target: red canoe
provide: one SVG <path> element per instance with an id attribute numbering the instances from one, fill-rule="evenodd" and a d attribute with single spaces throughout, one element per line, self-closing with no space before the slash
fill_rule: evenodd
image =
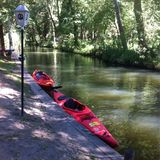
<path id="1" fill-rule="evenodd" d="M 75 120 L 79 122 L 79 123 L 85 127 L 91 132 L 100 138 L 112 147 L 114 148 L 118 146 L 118 142 L 117 142 L 106 128 L 99 120 L 96 116 L 89 108 L 89 107 L 83 104 L 76 100 L 77 99 L 67 97 L 63 94 L 58 91 L 54 90 L 50 92 L 51 94 L 51 95 L 61 108 L 63 108 L 65 112 L 66 112 L 75 118 Z"/>
<path id="2" fill-rule="evenodd" d="M 52 78 L 45 73 L 45 72 L 37 70 L 35 70 L 32 75 L 32 76 L 37 83 L 42 87 L 45 89 L 48 89 L 54 85 L 55 85 L 55 83 Z"/>
<path id="3" fill-rule="evenodd" d="M 57 90 L 53 90 L 49 89 L 47 91 L 51 96 L 63 110 L 72 116 L 73 116 L 74 119 L 86 128 L 95 135 L 97 136 L 109 145 L 114 148 L 118 146 L 118 142 L 116 140 L 111 134 L 108 129 L 104 126 L 96 116 L 89 108 L 89 107 L 81 103 L 75 99 L 66 96 Z M 45 84 L 38 83 L 36 79 L 34 78 L 39 85 L 43 87 L 44 85 Z M 47 77 L 49 77 L 48 74 Z M 52 86 L 51 88 L 53 88 Z"/>

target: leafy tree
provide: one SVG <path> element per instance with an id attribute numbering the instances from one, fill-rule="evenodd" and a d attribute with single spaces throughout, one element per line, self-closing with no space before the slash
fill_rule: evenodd
<path id="1" fill-rule="evenodd" d="M 13 2 L 10 0 L 7 1 L 3 0 L 2 1 L 0 5 L 1 10 L 0 13 L 0 44 L 2 51 L 3 56 L 4 54 L 5 48 L 4 39 L 4 35 L 6 32 L 10 33 L 11 25 L 12 22 L 13 24 L 13 17 L 14 13 L 13 15 L 14 12 L 13 12 L 15 8 L 14 7 L 18 2 L 19 1 L 14 2 L 16 1 Z M 9 40 L 12 41 L 12 39 Z M 12 43 L 11 41 L 10 43 Z"/>
<path id="2" fill-rule="evenodd" d="M 160 8 L 160 4 L 159 0 L 125 0 L 121 1 L 113 0 L 114 1 L 106 0 L 45 0 L 47 1 L 39 0 L 38 1 L 32 0 L 19 0 L 15 1 L 7 0 L 1 0 L 0 20 L 1 42 L 1 47 L 4 46 L 2 32 L 2 28 L 5 33 L 11 31 L 14 23 L 14 10 L 20 3 L 26 5 L 30 12 L 30 19 L 29 24 L 26 29 L 27 41 L 30 46 L 34 45 L 39 46 L 53 46 L 56 40 L 64 47 L 73 49 L 88 50 L 84 48 L 90 48 L 89 52 L 97 52 L 105 54 L 107 48 L 114 48 L 118 49 L 122 48 L 126 50 L 131 49 L 138 52 L 135 59 L 139 58 L 150 63 L 158 53 L 160 46 L 160 35 L 159 24 L 160 18 L 159 14 Z M 130 52 L 125 51 L 126 56 L 122 56 L 119 58 L 130 57 Z M 119 57 L 118 50 L 115 56 Z M 153 52 L 148 53 L 148 50 Z"/>

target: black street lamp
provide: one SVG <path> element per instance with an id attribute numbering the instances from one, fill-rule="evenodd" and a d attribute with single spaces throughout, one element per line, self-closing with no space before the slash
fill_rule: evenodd
<path id="1" fill-rule="evenodd" d="M 26 6 L 22 5 L 20 5 L 15 9 L 16 21 L 18 25 L 19 27 L 20 25 L 21 31 L 21 58 L 20 56 L 21 64 L 21 116 L 23 116 L 24 112 L 24 53 L 23 48 L 24 48 L 23 46 L 24 42 L 23 44 L 24 34 L 24 27 L 28 24 L 29 18 L 29 12 Z"/>

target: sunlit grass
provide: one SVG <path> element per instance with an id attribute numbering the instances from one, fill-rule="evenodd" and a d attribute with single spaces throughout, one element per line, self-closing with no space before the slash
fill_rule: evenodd
<path id="1" fill-rule="evenodd" d="M 16 86 L 19 87 L 20 81 L 20 75 L 18 73 L 14 73 L 13 70 L 15 70 L 17 67 L 15 62 L 13 61 L 2 59 L 0 59 L 0 71 L 2 71 L 5 75 L 5 77 L 12 81 L 14 83 L 15 83 Z"/>
<path id="2" fill-rule="evenodd" d="M 13 74 L 9 74 L 5 76 L 9 78 L 10 78 L 15 81 L 20 82 L 21 82 L 20 75 L 12 73 Z"/>
<path id="3" fill-rule="evenodd" d="M 11 84 L 14 84 L 14 87 L 17 88 L 18 92 L 20 90 L 21 84 L 21 77 L 19 73 L 14 73 L 13 71 L 17 69 L 17 66 L 15 62 L 10 60 L 2 59 L 0 59 L 0 71 L 4 73 L 6 78 L 9 79 Z M 26 84 L 24 84 L 25 95 L 28 96 L 31 94 L 31 90 L 29 86 Z"/>
<path id="4" fill-rule="evenodd" d="M 0 70 L 4 72 L 7 72 L 8 73 L 16 67 L 16 65 L 14 61 L 4 60 L 6 59 L 0 59 Z"/>

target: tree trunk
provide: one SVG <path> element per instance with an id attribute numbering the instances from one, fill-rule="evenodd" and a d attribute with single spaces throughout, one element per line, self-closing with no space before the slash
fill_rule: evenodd
<path id="1" fill-rule="evenodd" d="M 146 42 L 145 36 L 145 32 L 143 18 L 142 13 L 141 0 L 134 0 L 134 12 L 136 20 L 137 27 L 138 37 L 138 41 L 140 48 L 148 48 Z"/>
<path id="2" fill-rule="evenodd" d="M 118 4 L 117 0 L 113 0 L 114 3 L 116 16 L 118 28 L 120 35 L 121 42 L 124 50 L 127 50 L 128 49 L 127 44 L 127 42 L 125 36 L 124 29 L 122 25 L 120 14 L 119 4 Z"/>
<path id="3" fill-rule="evenodd" d="M 8 24 L 9 30 L 8 34 L 9 44 L 9 50 L 12 50 L 13 48 L 13 41 L 11 31 L 11 21 L 9 19 Z"/>
<path id="4" fill-rule="evenodd" d="M 76 11 L 75 4 L 73 0 L 69 0 L 70 12 L 71 15 L 69 16 L 73 16 L 73 27 L 74 41 L 74 46 L 77 47 L 78 47 L 79 43 L 78 45 L 78 24 L 76 22 L 76 16 L 75 18 Z"/>
<path id="5" fill-rule="evenodd" d="M 74 46 L 77 47 L 78 45 L 78 27 L 76 23 L 74 23 Z"/>
<path id="6" fill-rule="evenodd" d="M 50 17 L 53 31 L 52 36 L 53 34 L 53 40 L 55 44 L 56 40 L 56 35 L 57 37 L 56 29 L 57 31 L 56 22 L 54 20 L 51 8 L 50 7 L 52 6 L 47 6 L 48 13 Z"/>
<path id="7" fill-rule="evenodd" d="M 0 47 L 2 54 L 3 55 L 4 55 L 5 49 L 4 37 L 3 30 L 3 25 L 0 21 Z"/>
<path id="8" fill-rule="evenodd" d="M 59 2 L 59 0 L 56 0 L 57 13 L 58 21 L 58 23 L 59 25 L 60 15 Z"/>
<path id="9" fill-rule="evenodd" d="M 81 23 L 80 28 L 80 39 L 83 40 L 84 39 L 83 32 L 83 27 Z"/>

